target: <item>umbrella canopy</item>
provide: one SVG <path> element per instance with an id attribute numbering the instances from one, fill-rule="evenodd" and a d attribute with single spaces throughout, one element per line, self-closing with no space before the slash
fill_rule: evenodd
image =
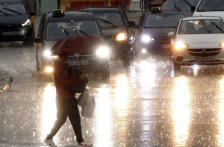
<path id="1" fill-rule="evenodd" d="M 57 55 L 63 53 L 67 53 L 71 55 L 74 54 L 78 53 L 87 52 L 93 50 L 96 46 L 101 44 L 103 43 L 101 39 L 91 36 L 83 34 L 82 35 L 78 35 L 69 37 L 58 41 L 53 47 L 51 50 L 52 55 Z"/>

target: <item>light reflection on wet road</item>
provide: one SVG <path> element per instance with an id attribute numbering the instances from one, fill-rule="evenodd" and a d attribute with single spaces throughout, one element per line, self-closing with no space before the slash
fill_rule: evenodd
<path id="1" fill-rule="evenodd" d="M 112 75 L 110 81 L 103 81 L 99 79 L 90 78 L 89 87 L 96 100 L 96 106 L 93 119 L 82 118 L 83 135 L 86 140 L 94 143 L 94 147 L 164 147 L 183 147 L 187 146 L 192 147 L 208 146 L 213 147 L 220 147 L 224 146 L 224 72 L 221 65 L 215 66 L 205 66 L 183 67 L 179 75 L 174 76 L 170 57 L 158 57 L 156 56 L 144 61 L 132 64 L 130 70 L 123 69 L 120 62 L 111 62 Z M 20 48 L 16 50 L 10 48 L 9 50 L 1 49 L 0 60 L 3 66 L 12 72 L 14 79 L 12 86 L 8 91 L 0 94 L 0 146 L 9 147 L 13 146 L 17 147 L 28 146 L 44 146 L 43 142 L 44 138 L 50 130 L 56 117 L 55 96 L 55 89 L 53 81 L 39 81 L 35 74 L 34 50 L 29 50 Z M 75 136 L 68 120 L 55 137 L 55 142 L 62 146 L 67 147 L 76 146 Z M 5 61 L 8 62 L 6 67 Z M 17 58 L 9 58 L 13 56 Z"/>

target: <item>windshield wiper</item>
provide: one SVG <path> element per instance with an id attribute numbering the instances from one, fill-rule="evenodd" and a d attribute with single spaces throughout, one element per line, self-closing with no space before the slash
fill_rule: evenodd
<path id="1" fill-rule="evenodd" d="M 193 7 L 187 0 L 183 0 L 192 8 Z"/>
<path id="2" fill-rule="evenodd" d="M 71 27 L 74 29 L 75 29 L 75 32 L 77 30 L 81 32 L 81 33 L 89 36 L 92 36 L 87 33 L 75 27 Z"/>
<path id="3" fill-rule="evenodd" d="M 14 12 L 21 15 L 22 13 L 19 12 L 8 8 L 3 7 L 5 8 L 1 8 L 12 12 Z"/>
<path id="4" fill-rule="evenodd" d="M 9 14 L 1 10 L 0 11 L 1 12 L 7 15 L 12 15 L 10 14 Z"/>
<path id="5" fill-rule="evenodd" d="M 69 36 L 71 35 L 61 26 L 60 25 L 61 28 L 64 32 L 65 33 Z"/>
<path id="6" fill-rule="evenodd" d="M 223 34 L 224 32 L 218 25 L 211 21 L 211 22 L 215 27 L 216 25 L 216 29 L 217 27 Z"/>
<path id="7" fill-rule="evenodd" d="M 175 9 L 178 9 L 176 10 L 180 11 L 182 10 L 178 7 L 177 6 L 174 0 L 173 1 Z"/>
<path id="8" fill-rule="evenodd" d="M 112 25 L 112 27 L 116 28 L 117 26 L 110 22 L 104 19 L 98 18 L 96 19 L 99 20 L 108 24 Z"/>

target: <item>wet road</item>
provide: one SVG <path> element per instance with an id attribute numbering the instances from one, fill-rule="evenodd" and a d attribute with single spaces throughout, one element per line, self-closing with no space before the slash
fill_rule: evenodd
<path id="1" fill-rule="evenodd" d="M 222 65 L 215 66 L 185 67 L 181 69 L 181 74 L 175 77 L 172 68 L 171 57 L 166 57 L 154 56 L 143 62 L 134 62 L 129 70 L 125 70 L 120 62 L 111 62 L 111 68 L 112 72 L 110 81 L 104 81 L 100 79 L 94 79 L 90 77 L 89 85 L 91 93 L 95 96 L 96 106 L 94 113 L 94 117 L 90 119 L 82 118 L 82 124 L 84 139 L 87 141 L 93 142 L 95 147 L 196 147 L 207 146 L 214 147 L 220 147 L 224 146 L 224 73 Z M 14 76 L 14 80 L 10 89 L 6 92 L 0 94 L 0 147 L 29 147 L 33 146 L 40 147 L 45 146 L 43 142 L 45 137 L 50 130 L 56 117 L 55 96 L 55 89 L 53 80 L 44 81 L 37 78 L 35 64 L 35 47 L 25 48 L 19 43 L 0 44 L 0 58 L 1 66 L 8 71 Z M 60 146 L 68 147 L 77 146 L 74 133 L 68 120 L 53 140 Z"/>

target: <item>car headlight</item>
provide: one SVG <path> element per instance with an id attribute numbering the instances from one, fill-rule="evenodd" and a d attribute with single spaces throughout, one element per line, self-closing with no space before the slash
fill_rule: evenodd
<path id="1" fill-rule="evenodd" d="M 141 52 L 143 54 L 147 53 L 147 51 L 144 47 L 143 49 L 142 47 Z"/>
<path id="2" fill-rule="evenodd" d="M 106 46 L 101 46 L 97 48 L 96 53 L 97 56 L 104 58 L 109 56 L 110 52 L 109 48 Z"/>
<path id="3" fill-rule="evenodd" d="M 224 48 L 224 42 L 222 42 L 219 46 L 223 48 Z"/>
<path id="4" fill-rule="evenodd" d="M 29 19 L 27 19 L 26 22 L 23 23 L 22 26 L 27 26 L 31 25 L 31 20 Z"/>
<path id="5" fill-rule="evenodd" d="M 119 33 L 116 38 L 117 41 L 126 41 L 127 39 L 127 33 Z"/>
<path id="6" fill-rule="evenodd" d="M 174 44 L 173 48 L 174 46 L 174 49 L 179 50 L 180 49 L 184 49 L 188 47 L 188 45 L 180 41 L 178 41 Z"/>
<path id="7" fill-rule="evenodd" d="M 146 35 L 143 35 L 141 38 L 141 42 L 146 43 L 150 42 L 152 40 L 150 36 Z"/>

